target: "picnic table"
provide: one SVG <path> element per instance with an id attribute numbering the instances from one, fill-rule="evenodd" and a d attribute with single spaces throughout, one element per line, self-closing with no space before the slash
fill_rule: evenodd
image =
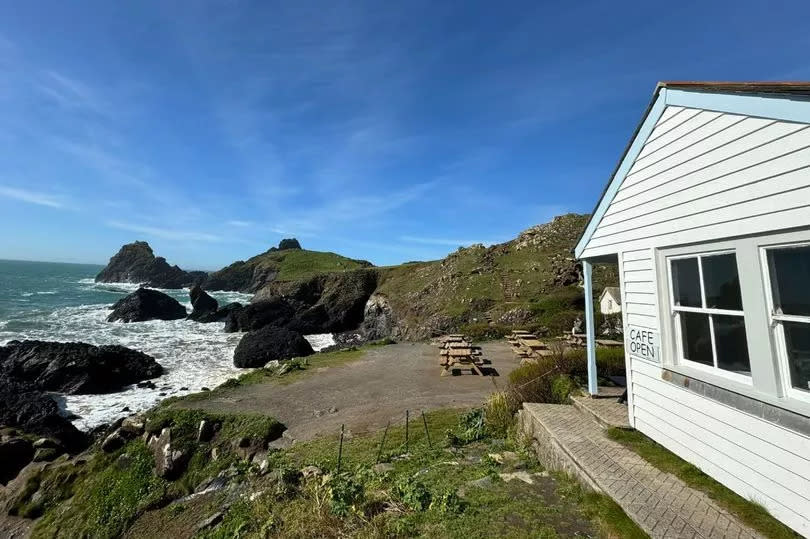
<path id="1" fill-rule="evenodd" d="M 452 368 L 459 366 L 462 368 L 469 368 L 479 375 L 483 376 L 483 373 L 480 369 L 478 363 L 475 358 L 478 354 L 474 347 L 470 346 L 463 348 L 455 348 L 447 349 L 445 357 L 443 359 L 441 376 L 445 376 L 450 373 Z"/>

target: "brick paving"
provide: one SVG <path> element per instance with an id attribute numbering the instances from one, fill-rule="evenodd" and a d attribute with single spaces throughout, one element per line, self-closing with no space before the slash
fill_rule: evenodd
<path id="1" fill-rule="evenodd" d="M 631 429 L 629 421 L 628 410 L 627 406 L 617 402 L 618 396 L 607 398 L 593 398 L 589 396 L 573 397 L 574 406 L 584 413 L 589 414 L 603 427 L 612 427 L 626 429 Z"/>
<path id="2" fill-rule="evenodd" d="M 600 424 L 574 406 L 525 403 L 520 413 L 520 420 L 523 431 L 532 437 L 539 457 L 550 469 L 561 469 L 571 473 L 588 486 L 613 498 L 642 529 L 653 538 L 758 538 L 762 537 L 715 503 L 703 493 L 688 486 L 672 474 L 661 472 L 633 451 L 608 438 Z M 615 416 L 623 409 L 626 421 L 626 408 L 609 399 L 590 399 L 602 411 L 613 403 Z"/>

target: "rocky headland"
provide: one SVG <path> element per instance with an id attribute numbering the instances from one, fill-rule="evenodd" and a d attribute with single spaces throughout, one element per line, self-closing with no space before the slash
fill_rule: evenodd
<path id="1" fill-rule="evenodd" d="M 207 272 L 192 272 L 184 271 L 176 265 L 169 265 L 165 258 L 155 256 L 153 250 L 146 241 L 135 241 L 122 247 L 110 260 L 108 264 L 95 278 L 95 282 L 118 282 L 142 284 L 150 287 L 172 289 L 188 287 L 207 278 Z"/>

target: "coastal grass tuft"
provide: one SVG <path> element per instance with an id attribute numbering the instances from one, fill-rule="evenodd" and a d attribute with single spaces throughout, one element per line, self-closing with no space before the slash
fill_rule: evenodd
<path id="1" fill-rule="evenodd" d="M 691 487 L 701 491 L 744 523 L 767 537 L 782 539 L 794 539 L 801 536 L 773 517 L 766 509 L 756 502 L 743 498 L 704 473 L 700 469 L 684 460 L 640 432 L 613 428 L 607 432 L 610 438 L 624 445 L 637 453 L 655 467 L 664 472 L 673 474 Z"/>

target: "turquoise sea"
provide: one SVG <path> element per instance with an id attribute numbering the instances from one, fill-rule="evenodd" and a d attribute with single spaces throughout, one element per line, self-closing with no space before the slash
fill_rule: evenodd
<path id="1" fill-rule="evenodd" d="M 232 365 L 233 351 L 241 338 L 241 333 L 224 333 L 223 323 L 203 324 L 187 320 L 143 322 L 127 324 L 106 322 L 111 304 L 139 286 L 129 283 L 94 283 L 94 277 L 103 267 L 95 265 L 0 260 L 0 346 L 11 340 L 34 339 L 66 342 L 77 341 L 98 345 L 117 344 L 129 347 L 151 355 L 164 366 L 167 373 L 155 381 L 157 388 L 153 390 L 133 387 L 112 395 L 94 395 L 68 396 L 63 400 L 66 411 L 80 417 L 75 422 L 79 428 L 88 428 L 121 417 L 124 407 L 136 412 L 152 406 L 164 398 L 214 387 L 240 372 Z M 251 295 L 232 292 L 213 292 L 212 296 L 222 304 L 234 301 L 249 302 Z M 162 291 L 172 296 L 191 309 L 187 289 Z M 329 343 L 329 336 L 308 336 L 315 349 Z"/>

